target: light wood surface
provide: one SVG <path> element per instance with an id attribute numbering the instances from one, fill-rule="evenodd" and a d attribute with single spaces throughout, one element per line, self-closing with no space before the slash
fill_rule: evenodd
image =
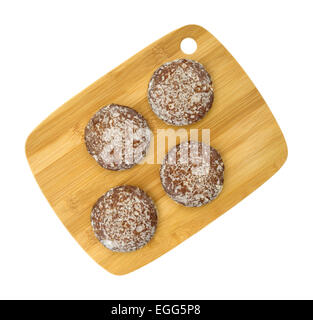
<path id="1" fill-rule="evenodd" d="M 152 44 L 104 76 L 60 107 L 38 126 L 29 136 L 26 143 L 26 154 L 33 173 L 42 191 L 61 221 L 81 246 L 94 260 L 111 273 L 121 275 L 135 270 L 157 258 L 191 236 L 232 207 L 252 192 L 278 171 L 287 158 L 287 147 L 281 131 L 265 102 L 245 72 L 224 47 L 207 31 L 200 26 L 188 25 L 170 33 Z M 211 75 L 215 92 L 214 104 L 203 120 L 185 128 L 211 128 L 211 143 L 222 155 L 225 165 L 225 182 L 223 191 L 218 198 L 208 205 L 198 208 L 187 208 L 172 201 L 165 193 L 160 183 L 158 164 L 140 164 L 127 171 L 115 172 L 101 168 L 87 152 L 84 142 L 84 129 L 91 116 L 103 106 L 112 103 L 130 106 L 140 112 L 147 120 L 154 133 L 161 128 L 178 128 L 167 125 L 155 116 L 147 102 L 147 87 L 154 70 L 165 62 L 184 57 L 193 59 L 202 63 Z M 123 184 L 137 185 L 148 193 L 156 203 L 159 215 L 158 227 L 154 237 L 146 246 L 137 251 L 129 253 L 113 253 L 100 244 L 94 235 L 90 223 L 90 212 L 95 201 L 110 188 Z M 186 56 L 180 49 L 180 41 L 188 37 L 195 39 L 198 47 L 195 53 Z"/>

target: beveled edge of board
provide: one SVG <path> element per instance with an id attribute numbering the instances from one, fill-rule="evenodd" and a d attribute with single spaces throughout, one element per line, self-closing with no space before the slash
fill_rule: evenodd
<path id="1" fill-rule="evenodd" d="M 250 78 L 237 61 L 221 43 L 207 30 L 200 26 L 191 24 L 193 25 L 186 25 L 171 32 L 159 39 L 149 45 L 129 58 L 109 72 L 104 75 L 81 91 L 58 108 L 42 121 L 29 135 L 26 140 L 25 149 L 26 157 L 32 172 L 42 192 L 52 208 L 64 226 L 69 231 L 58 214 L 54 209 L 50 201 L 47 197 L 38 181 L 32 164 L 30 160 L 31 152 L 29 147 L 31 143 L 36 137 L 36 133 L 48 122 L 56 115 L 60 113 L 66 104 L 78 97 L 89 89 L 94 86 L 113 71 L 117 71 L 121 66 L 130 61 L 136 56 L 155 44 L 165 39 L 176 32 L 182 41 L 186 36 L 185 32 L 187 31 L 190 38 L 193 38 L 193 34 L 200 31 L 208 34 L 218 42 L 237 64 L 241 68 L 243 72 L 249 79 L 253 83 Z M 283 134 L 275 118 L 266 103 L 265 104 L 272 116 L 273 120 L 274 120 L 284 142 L 281 152 L 282 156 L 281 161 L 275 164 L 275 171 L 265 180 L 237 202 L 221 214 L 212 218 L 210 222 L 197 231 L 199 231 L 231 208 L 253 192 L 275 174 L 283 165 L 287 159 L 288 155 L 288 148 Z M 118 272 L 110 270 L 99 263 L 80 243 L 73 235 L 69 232 L 87 254 L 101 266 L 106 270 L 115 275 L 124 275 L 139 269 L 140 268 L 156 259 L 167 252 L 171 250 L 182 242 L 178 243 L 169 250 L 161 254 L 152 260 L 145 263 L 140 266 L 126 272 Z M 192 55 L 184 54 L 187 58 Z M 195 234 L 195 233 L 185 239 L 185 240 Z M 263 98 L 259 92 L 257 93 Z M 253 84 L 256 89 L 255 85 Z"/>

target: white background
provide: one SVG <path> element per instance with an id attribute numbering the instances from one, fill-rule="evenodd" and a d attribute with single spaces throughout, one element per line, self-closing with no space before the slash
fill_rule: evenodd
<path id="1" fill-rule="evenodd" d="M 1 105 L 0 210 L 0 298 L 30 298 L 163 299 L 280 298 L 313 298 L 313 283 L 312 136 L 313 36 L 312 1 L 172 1 L 28 1 L 0 1 L 0 101 Z M 32 175 L 25 157 L 24 147 L 27 136 L 43 119 L 72 96 L 146 46 L 174 29 L 190 23 L 202 25 L 219 39 L 243 67 L 264 97 L 281 127 L 288 145 L 289 157 L 281 170 L 255 192 L 214 222 L 176 248 L 150 264 L 124 277 L 112 275 L 96 264 L 80 247 L 63 226 L 40 191 Z"/>

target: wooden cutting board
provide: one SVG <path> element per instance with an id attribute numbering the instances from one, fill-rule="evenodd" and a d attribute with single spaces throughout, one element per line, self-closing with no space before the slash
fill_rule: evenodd
<path id="1" fill-rule="evenodd" d="M 101 78 L 56 110 L 31 133 L 26 142 L 26 154 L 33 173 L 42 191 L 58 216 L 68 230 L 81 246 L 94 260 L 111 273 L 121 275 L 135 270 L 152 261 L 172 249 L 228 210 L 252 192 L 278 171 L 287 158 L 287 147 L 282 133 L 270 110 L 251 80 L 232 56 L 209 32 L 197 25 L 188 25 L 170 33 L 152 44 Z M 147 102 L 147 85 L 154 71 L 163 63 L 183 57 L 196 60 L 203 64 L 212 77 L 215 93 L 213 107 L 202 120 L 185 128 L 190 129 L 211 129 L 211 143 L 221 154 L 225 164 L 225 178 L 224 189 L 218 198 L 211 203 L 199 208 L 190 208 L 177 204 L 166 195 L 160 183 L 159 172 L 159 164 L 141 164 L 123 172 L 114 172 L 101 168 L 87 152 L 84 142 L 84 129 L 91 116 L 103 106 L 113 103 L 130 106 L 141 113 L 147 120 L 154 134 L 157 129 L 178 128 L 167 125 L 155 116 Z M 95 201 L 110 188 L 123 184 L 129 184 L 138 186 L 147 192 L 155 202 L 159 213 L 159 223 L 154 238 L 142 249 L 129 253 L 120 253 L 112 252 L 99 243 L 93 233 L 90 223 L 90 212 Z M 181 41 L 189 36 L 197 42 L 197 50 L 191 55 L 184 54 L 180 48 Z"/>

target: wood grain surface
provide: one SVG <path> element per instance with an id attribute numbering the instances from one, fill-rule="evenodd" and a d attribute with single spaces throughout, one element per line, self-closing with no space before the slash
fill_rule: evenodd
<path id="1" fill-rule="evenodd" d="M 245 72 L 231 55 L 208 31 L 197 25 L 188 25 L 170 33 L 147 47 L 101 78 L 56 110 L 31 133 L 26 142 L 26 154 L 32 171 L 43 193 L 58 216 L 68 230 L 86 252 L 105 269 L 114 274 L 121 275 L 135 270 L 152 261 L 176 246 L 217 218 L 252 192 L 278 171 L 287 158 L 287 147 L 282 133 L 264 100 Z M 101 168 L 87 152 L 84 142 L 84 129 L 91 116 L 99 109 L 107 104 L 114 103 L 130 106 L 141 113 L 147 120 L 154 134 L 159 129 L 178 128 L 167 125 L 155 116 L 147 102 L 147 87 L 154 70 L 166 62 L 183 57 L 196 60 L 203 64 L 212 77 L 215 97 L 212 108 L 202 120 L 184 128 L 191 129 L 211 129 L 211 143 L 222 155 L 225 165 L 225 178 L 224 189 L 218 198 L 211 203 L 199 208 L 185 207 L 174 202 L 166 195 L 160 183 L 159 172 L 160 164 L 138 164 L 130 170 L 115 172 Z M 104 247 L 94 236 L 90 223 L 90 213 L 93 205 L 100 196 L 113 186 L 129 184 L 138 186 L 147 192 L 155 202 L 158 210 L 159 218 L 158 228 L 153 239 L 142 249 L 129 253 L 112 252 Z M 189 36 L 197 42 L 198 48 L 192 55 L 183 54 L 180 48 L 181 41 Z M 205 254 L 202 250 L 199 255 Z"/>

